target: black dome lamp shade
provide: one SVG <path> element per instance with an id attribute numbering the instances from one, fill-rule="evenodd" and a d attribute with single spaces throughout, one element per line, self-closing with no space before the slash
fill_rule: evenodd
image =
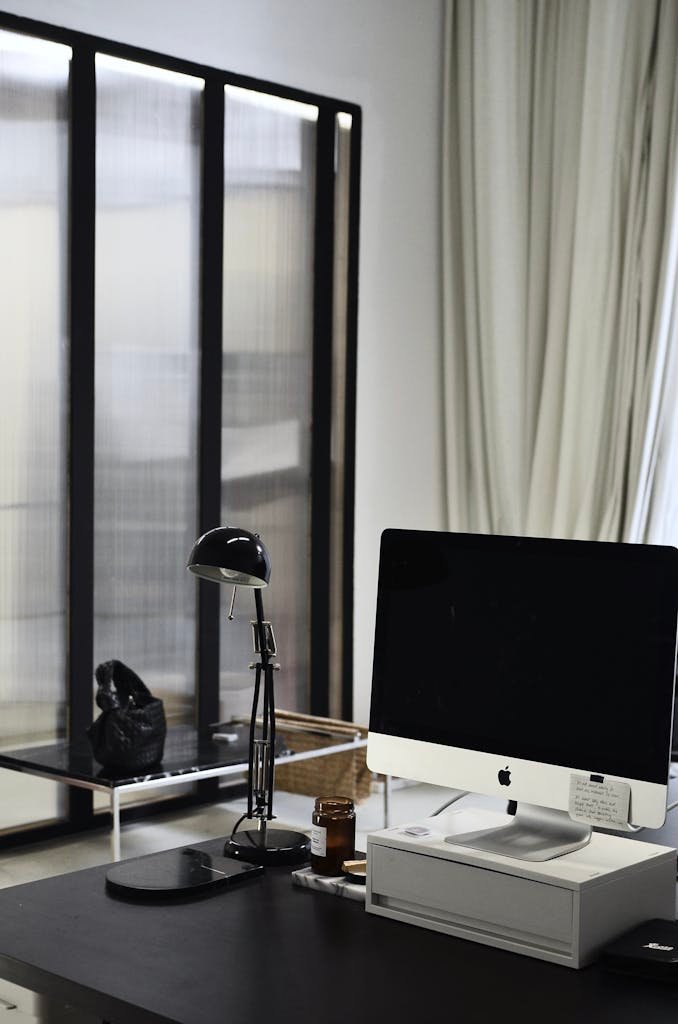
<path id="1" fill-rule="evenodd" d="M 271 572 L 271 565 L 268 552 L 258 536 L 240 528 L 220 527 L 207 532 L 195 542 L 188 560 L 187 569 L 199 577 L 221 583 L 258 588 L 268 585 Z"/>
<path id="2" fill-rule="evenodd" d="M 232 618 L 236 588 L 240 586 L 254 589 L 256 621 L 252 623 L 254 635 L 254 652 L 261 659 L 252 666 L 255 670 L 254 692 L 250 723 L 247 807 L 246 818 L 257 823 L 257 829 L 234 832 L 226 843 L 224 854 L 255 864 L 296 863 L 307 860 L 310 854 L 310 840 L 305 834 L 283 829 L 268 828 L 268 822 L 274 817 L 272 809 L 274 785 L 275 717 L 273 674 L 278 667 L 269 660 L 277 653 L 272 626 L 264 618 L 261 590 L 268 585 L 271 573 L 270 557 L 259 536 L 239 527 L 219 527 L 207 532 L 195 542 L 187 563 L 187 569 L 202 579 L 234 585 L 229 618 Z M 260 734 L 257 736 L 257 718 L 262 678 L 263 682 L 263 699 Z"/>

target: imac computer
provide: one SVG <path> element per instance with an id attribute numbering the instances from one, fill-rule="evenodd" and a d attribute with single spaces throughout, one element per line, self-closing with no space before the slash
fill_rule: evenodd
<path id="1" fill-rule="evenodd" d="M 491 833 L 483 830 L 449 841 L 529 860 L 546 860 L 587 844 L 592 821 L 572 820 L 573 783 L 605 783 L 626 797 L 623 827 L 660 827 L 665 820 L 672 731 L 678 609 L 678 549 L 663 546 L 395 530 L 384 531 L 381 543 L 368 752 L 368 767 L 377 772 L 517 801 L 517 813 L 509 825 Z"/>

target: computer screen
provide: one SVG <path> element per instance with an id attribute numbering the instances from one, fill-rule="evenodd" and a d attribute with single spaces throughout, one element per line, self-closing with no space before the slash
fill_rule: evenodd
<path id="1" fill-rule="evenodd" d="M 373 770 L 567 810 L 571 772 L 594 773 L 631 782 L 631 813 L 634 823 L 659 827 L 664 820 L 672 724 L 678 606 L 678 551 L 672 547 L 387 529 L 382 535 L 367 762 Z M 511 773 L 510 793 L 504 786 L 507 768 Z"/>

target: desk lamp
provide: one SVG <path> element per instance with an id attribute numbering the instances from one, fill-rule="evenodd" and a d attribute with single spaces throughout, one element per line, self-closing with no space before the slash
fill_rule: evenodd
<path id="1" fill-rule="evenodd" d="M 304 833 L 268 827 L 273 816 L 275 729 L 275 711 L 273 673 L 279 667 L 271 662 L 277 651 L 271 623 L 264 619 L 262 589 L 268 585 L 271 571 L 270 557 L 259 536 L 237 527 L 219 527 L 207 532 L 195 542 L 187 563 L 187 569 L 202 579 L 229 584 L 234 587 L 229 616 L 232 620 L 237 586 L 254 589 L 256 620 L 252 622 L 254 652 L 260 659 L 251 666 L 255 671 L 254 694 L 250 721 L 247 796 L 247 812 L 240 821 L 246 818 L 257 823 L 256 829 L 234 832 L 224 846 L 225 855 L 256 864 L 289 864 L 304 861 L 310 856 L 310 840 Z M 256 736 L 256 724 L 263 676 L 262 728 L 260 736 Z"/>

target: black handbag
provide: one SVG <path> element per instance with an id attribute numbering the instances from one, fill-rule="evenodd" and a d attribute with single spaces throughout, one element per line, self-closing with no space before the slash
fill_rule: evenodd
<path id="1" fill-rule="evenodd" d="M 94 757 L 104 768 L 118 772 L 135 772 L 147 769 L 159 763 L 162 759 L 167 728 L 163 703 L 159 698 L 154 697 L 134 671 L 117 659 L 99 664 L 95 671 L 97 685 L 96 703 L 102 712 L 87 730 L 88 736 Z"/>

